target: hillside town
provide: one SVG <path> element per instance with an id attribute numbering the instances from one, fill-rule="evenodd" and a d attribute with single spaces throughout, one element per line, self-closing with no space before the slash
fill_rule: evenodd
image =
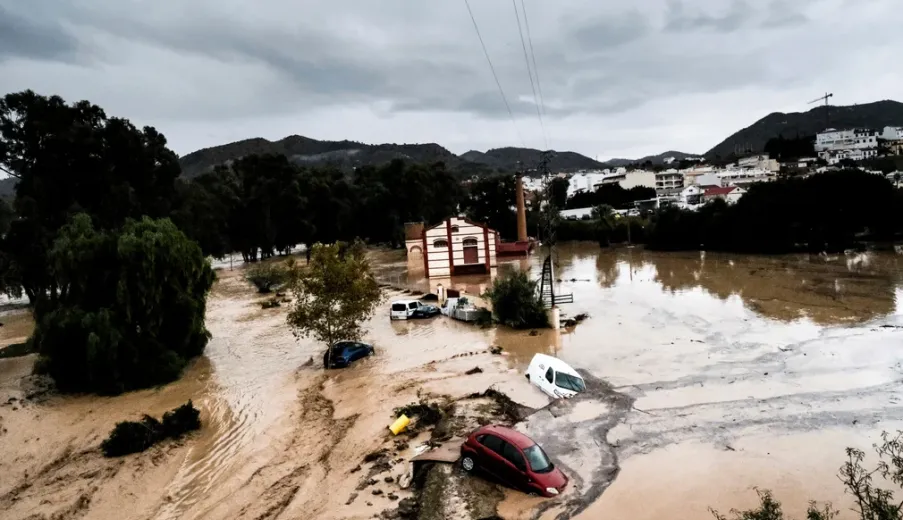
<path id="1" fill-rule="evenodd" d="M 852 166 L 877 175 L 882 175 L 899 187 L 903 173 L 899 169 L 889 172 L 870 168 L 858 162 L 881 157 L 903 154 L 903 127 L 887 127 L 881 131 L 855 128 L 841 130 L 830 128 L 816 135 L 813 146 L 815 153 L 813 157 L 800 157 L 782 162 L 766 153 L 751 154 L 724 165 L 709 164 L 703 157 L 691 157 L 680 161 L 686 168 L 672 167 L 678 161 L 673 157 L 666 157 L 659 166 L 651 169 L 625 166 L 598 170 L 583 170 L 571 173 L 559 172 L 548 176 L 568 179 L 568 199 L 580 193 L 592 192 L 603 186 L 616 184 L 626 190 L 637 187 L 655 189 L 655 198 L 634 202 L 636 210 L 673 206 L 683 209 L 694 210 L 715 199 L 724 199 L 728 204 L 736 203 L 752 184 L 772 181 L 783 175 L 806 176 L 835 171 Z M 563 217 L 576 220 L 590 218 L 592 208 L 573 208 L 562 212 Z M 550 178 L 523 177 L 525 190 L 539 192 Z"/>

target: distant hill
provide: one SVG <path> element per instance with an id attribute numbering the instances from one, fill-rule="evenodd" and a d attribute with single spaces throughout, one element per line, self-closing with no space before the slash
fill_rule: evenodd
<path id="1" fill-rule="evenodd" d="M 196 151 L 180 158 L 183 174 L 190 178 L 209 170 L 218 165 L 249 155 L 270 153 L 286 155 L 290 160 L 299 164 L 330 164 L 343 169 L 347 169 L 368 164 L 380 164 L 396 158 L 419 162 L 434 162 L 443 161 L 451 168 L 462 162 L 457 156 L 438 144 L 391 144 L 371 145 L 350 141 L 321 141 L 301 136 L 294 135 L 274 142 L 261 138 L 254 138 Z"/>
<path id="2" fill-rule="evenodd" d="M 737 132 L 720 143 L 705 154 L 707 158 L 726 157 L 736 151 L 755 153 L 761 152 L 768 140 L 780 135 L 789 138 L 814 135 L 824 130 L 826 125 L 825 107 L 821 106 L 805 112 L 787 113 L 772 113 L 756 122 L 752 125 Z M 828 114 L 830 127 L 842 129 L 857 127 L 879 130 L 886 126 L 903 126 L 903 103 L 890 100 L 885 100 L 866 104 L 847 106 L 830 106 Z"/>
<path id="3" fill-rule="evenodd" d="M 292 161 L 299 164 L 333 165 L 342 169 L 350 170 L 354 167 L 370 164 L 381 164 L 396 158 L 425 163 L 444 162 L 449 170 L 463 175 L 488 174 L 536 168 L 540 157 L 540 150 L 514 147 L 491 149 L 486 152 L 470 151 L 458 156 L 438 144 L 384 144 L 372 145 L 351 141 L 321 141 L 301 136 L 294 135 L 275 142 L 260 138 L 250 139 L 196 151 L 180 158 L 183 174 L 190 178 L 209 170 L 215 166 L 252 154 L 274 153 L 286 155 Z M 552 159 L 549 167 L 556 171 L 564 171 L 582 169 L 605 168 L 604 164 L 574 152 L 557 152 Z"/>
<path id="4" fill-rule="evenodd" d="M 678 151 L 667 151 L 660 154 L 647 156 L 637 159 L 631 159 L 615 158 L 603 162 L 608 167 L 616 167 L 625 166 L 631 164 L 642 164 L 649 160 L 654 165 L 660 165 L 665 164 L 665 160 L 672 157 L 678 162 L 689 157 L 702 157 L 702 154 L 690 154 Z"/>

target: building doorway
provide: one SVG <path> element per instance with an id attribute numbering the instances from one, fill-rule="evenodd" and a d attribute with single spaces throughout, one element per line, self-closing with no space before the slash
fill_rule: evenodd
<path id="1" fill-rule="evenodd" d="M 463 248 L 464 264 L 475 264 L 479 263 L 478 241 L 474 238 L 468 238 L 463 241 Z"/>

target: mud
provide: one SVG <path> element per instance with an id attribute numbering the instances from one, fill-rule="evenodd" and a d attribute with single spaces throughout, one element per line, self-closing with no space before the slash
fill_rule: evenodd
<path id="1" fill-rule="evenodd" d="M 373 342 L 378 354 L 344 370 L 324 372 L 317 362 L 323 347 L 294 337 L 284 323 L 288 305 L 262 310 L 262 299 L 241 278 L 241 267 L 221 268 L 208 304 L 208 325 L 214 339 L 177 383 L 116 397 L 38 395 L 29 376 L 34 355 L 0 360 L 0 505 L 4 518 L 244 519 L 269 518 L 367 518 L 393 511 L 414 492 L 405 483 L 411 459 L 430 438 L 430 432 L 405 437 L 397 446 L 388 429 L 395 409 L 428 396 L 454 400 L 455 416 L 477 417 L 449 424 L 440 437 L 452 442 L 481 421 L 499 420 L 499 401 L 462 398 L 494 388 L 519 406 L 540 410 L 517 426 L 540 442 L 571 479 L 569 491 L 553 500 L 532 499 L 446 466 L 440 498 L 444 511 L 509 518 L 705 518 L 709 505 L 723 511 L 754 504 L 753 486 L 768 487 L 797 518 L 808 499 L 831 500 L 842 507 L 844 496 L 835 476 L 846 446 L 869 447 L 881 431 L 903 426 L 900 384 L 903 367 L 903 256 L 873 253 L 831 257 L 749 257 L 707 254 L 656 254 L 637 249 L 601 252 L 595 245 L 563 245 L 558 258 L 559 291 L 574 293 L 575 302 L 562 308 L 568 316 L 589 315 L 582 323 L 559 331 L 523 332 L 477 327 L 440 317 L 422 321 L 389 322 L 387 301 L 368 324 L 366 340 Z M 117 421 L 162 413 L 190 399 L 201 409 L 201 431 L 124 459 L 104 460 L 97 446 Z M 581 398 L 553 405 L 523 378 L 523 371 L 536 352 L 556 355 L 584 372 L 593 389 Z M 492 282 L 489 276 L 425 281 L 400 253 L 379 251 L 371 255 L 383 280 L 407 291 L 429 292 L 438 283 L 478 294 Z M 8 344 L 24 340 L 30 330 L 24 319 L 22 326 L 0 327 L 0 339 Z M 540 257 L 503 264 L 498 269 L 539 269 Z M 364 463 L 365 454 L 386 448 L 385 456 Z M 402 296 L 401 290 L 386 289 L 386 300 Z"/>

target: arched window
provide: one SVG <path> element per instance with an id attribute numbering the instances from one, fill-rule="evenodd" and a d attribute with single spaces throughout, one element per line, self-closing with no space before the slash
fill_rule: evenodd
<path id="1" fill-rule="evenodd" d="M 422 248 L 418 246 L 414 246 L 410 248 L 410 253 L 417 253 L 422 254 Z"/>
<path id="2" fill-rule="evenodd" d="M 444 239 L 438 239 L 433 242 L 433 247 L 436 248 L 447 248 L 448 246 L 448 241 Z"/>
<path id="3" fill-rule="evenodd" d="M 459 227 L 455 225 L 456 226 L 451 226 L 450 230 L 452 234 L 453 233 L 458 233 L 459 231 Z"/>
<path id="4" fill-rule="evenodd" d="M 463 246 L 466 247 L 474 247 L 478 246 L 478 243 L 477 239 L 472 237 L 469 237 L 463 240 Z"/>

